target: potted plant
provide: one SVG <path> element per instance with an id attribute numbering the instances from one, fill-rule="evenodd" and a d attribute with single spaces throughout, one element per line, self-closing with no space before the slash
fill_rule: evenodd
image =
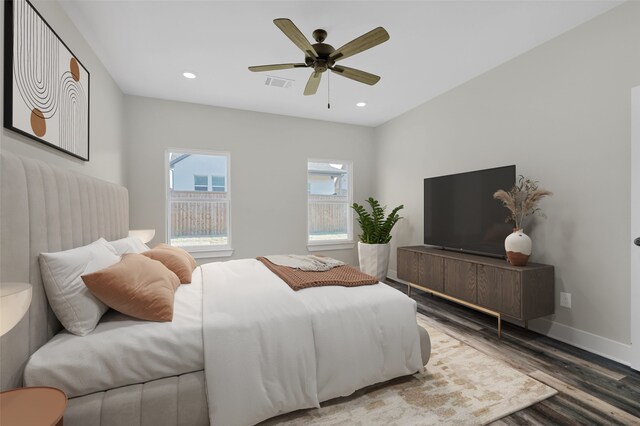
<path id="1" fill-rule="evenodd" d="M 371 213 L 365 207 L 356 203 L 352 205 L 353 210 L 357 213 L 357 220 L 360 226 L 362 232 L 359 236 L 358 249 L 359 262 L 361 271 L 378 278 L 381 281 L 386 278 L 389 262 L 390 247 L 389 243 L 392 238 L 390 232 L 401 217 L 398 215 L 398 211 L 404 208 L 403 204 L 394 208 L 389 215 L 385 217 L 386 206 L 381 206 L 379 202 L 370 196 L 366 201 L 371 206 Z"/>
<path id="2" fill-rule="evenodd" d="M 552 192 L 538 187 L 538 182 L 520 175 L 518 182 L 510 191 L 499 190 L 494 193 L 493 197 L 502 202 L 504 206 L 510 211 L 510 215 L 506 218 L 506 222 L 513 221 L 515 225 L 512 233 L 505 240 L 505 248 L 508 261 L 515 266 L 526 266 L 529 257 L 532 251 L 532 244 L 531 240 L 523 231 L 523 223 L 526 218 L 537 213 L 545 217 L 538 205 L 542 198 L 553 195 Z"/>

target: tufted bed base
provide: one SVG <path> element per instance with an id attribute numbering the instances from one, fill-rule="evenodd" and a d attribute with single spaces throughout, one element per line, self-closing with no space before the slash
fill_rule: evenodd
<path id="1" fill-rule="evenodd" d="M 193 426 L 208 425 L 209 421 L 206 397 L 204 371 L 195 372 L 156 380 L 141 384 L 132 385 L 70 399 L 64 417 L 64 426 Z"/>

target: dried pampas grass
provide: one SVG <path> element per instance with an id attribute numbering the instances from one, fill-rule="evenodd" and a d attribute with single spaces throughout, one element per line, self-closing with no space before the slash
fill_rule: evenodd
<path id="1" fill-rule="evenodd" d="M 514 221 L 516 229 L 522 229 L 523 221 L 527 217 L 537 213 L 544 216 L 538 206 L 539 202 L 545 197 L 553 195 L 552 192 L 538 187 L 538 181 L 534 181 L 521 175 L 520 176 L 518 182 L 510 191 L 499 190 L 494 193 L 493 197 L 502 202 L 504 206 L 511 212 L 505 221 Z"/>

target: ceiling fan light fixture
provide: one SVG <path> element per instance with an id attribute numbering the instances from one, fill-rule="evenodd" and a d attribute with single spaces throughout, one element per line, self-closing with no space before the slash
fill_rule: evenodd
<path id="1" fill-rule="evenodd" d="M 361 101 L 356 103 L 356 106 L 361 108 L 367 106 L 367 102 Z"/>
<path id="2" fill-rule="evenodd" d="M 183 72 L 182 76 L 188 79 L 195 79 L 196 77 L 197 76 L 193 73 L 189 72 Z"/>

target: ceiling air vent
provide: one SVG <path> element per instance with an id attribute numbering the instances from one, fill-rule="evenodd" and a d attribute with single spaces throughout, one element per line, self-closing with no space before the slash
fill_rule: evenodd
<path id="1" fill-rule="evenodd" d="M 267 76 L 266 80 L 265 81 L 265 85 L 270 86 L 281 88 L 291 88 L 293 85 L 294 80 L 290 79 L 287 79 L 279 77 L 271 76 Z"/>

